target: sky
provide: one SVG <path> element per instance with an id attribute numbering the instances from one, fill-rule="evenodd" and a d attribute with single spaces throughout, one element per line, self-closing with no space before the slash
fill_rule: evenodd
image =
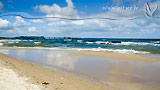
<path id="1" fill-rule="evenodd" d="M 54 19 L 26 19 L 16 16 L 10 16 L 0 17 L 0 36 L 12 37 L 17 36 L 35 36 L 58 37 L 80 37 L 103 38 L 160 38 L 160 5 L 160 0 L 0 0 L 0 15 L 11 14 L 16 14 L 21 15 L 27 17 L 58 17 L 74 19 L 87 18 L 106 18 L 117 19 L 115 20 L 102 19 L 82 20 L 78 20 L 74 21 L 70 20 Z M 147 1 L 150 7 L 150 12 L 145 9 Z M 130 20 L 130 19 L 138 17 L 137 19 Z"/>

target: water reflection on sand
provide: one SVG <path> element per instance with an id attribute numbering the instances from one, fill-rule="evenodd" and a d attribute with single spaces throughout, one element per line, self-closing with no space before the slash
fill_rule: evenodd
<path id="1" fill-rule="evenodd" d="M 47 67 L 64 71 L 69 71 L 79 75 L 86 76 L 87 76 L 93 79 L 106 85 L 115 86 L 122 89 L 137 90 L 160 90 L 160 61 L 150 62 L 145 61 L 117 60 L 113 60 L 101 57 L 95 56 L 73 56 L 69 54 L 75 51 L 63 50 L 0 50 L 1 53 L 4 53 L 15 58 L 29 62 Z"/>

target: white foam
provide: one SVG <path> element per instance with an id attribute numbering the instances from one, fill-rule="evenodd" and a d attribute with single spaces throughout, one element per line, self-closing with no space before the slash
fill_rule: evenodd
<path id="1" fill-rule="evenodd" d="M 138 51 L 130 49 L 114 49 L 116 50 L 113 49 L 111 50 L 107 50 L 110 51 L 111 51 L 115 53 L 126 54 L 148 54 L 149 52 L 142 51 Z"/>
<path id="2" fill-rule="evenodd" d="M 34 44 L 40 44 L 42 42 L 34 42 Z"/>
<path id="3" fill-rule="evenodd" d="M 108 42 L 107 42 L 98 41 L 94 43 L 98 44 L 109 44 L 109 42 Z"/>
<path id="4" fill-rule="evenodd" d="M 97 44 L 109 44 L 108 40 L 107 42 L 99 41 L 95 41 L 97 42 L 85 42 L 88 44 L 94 44 L 92 43 Z"/>
<path id="5" fill-rule="evenodd" d="M 141 51 L 138 51 L 130 49 L 110 49 L 96 48 L 87 49 L 83 48 L 77 48 L 78 51 L 107 51 L 116 53 L 125 54 L 146 54 L 150 52 Z"/>
<path id="6" fill-rule="evenodd" d="M 3 46 L 3 43 L 0 43 L 0 46 Z"/>
<path id="7" fill-rule="evenodd" d="M 150 43 L 144 42 L 125 42 L 117 43 L 107 42 L 109 41 L 105 42 L 101 41 L 97 41 L 95 42 L 85 42 L 88 44 L 94 44 L 92 43 L 99 44 L 106 44 L 119 45 L 147 45 L 160 46 L 160 44 L 156 44 L 160 42 L 154 42 Z"/>
<path id="8" fill-rule="evenodd" d="M 111 43 L 109 44 L 118 45 L 147 45 L 160 46 L 160 44 L 151 43 L 139 42 L 122 42 L 120 43 Z"/>
<path id="9" fill-rule="evenodd" d="M 83 40 L 77 40 L 77 42 L 82 43 L 83 43 Z"/>
<path id="10" fill-rule="evenodd" d="M 72 41 L 72 39 L 64 39 L 64 41 Z"/>
<path id="11" fill-rule="evenodd" d="M 7 43 L 12 44 L 15 42 L 10 41 Z"/>
<path id="12" fill-rule="evenodd" d="M 18 48 L 29 48 L 42 49 L 48 49 L 52 50 L 50 49 L 55 50 L 65 50 L 78 51 L 106 51 L 115 53 L 124 54 L 149 54 L 150 52 L 143 51 L 139 51 L 131 49 L 107 49 L 99 47 L 97 48 L 77 48 L 63 47 L 64 48 L 60 47 L 54 47 L 50 48 L 42 47 L 15 47 Z"/>
<path id="13" fill-rule="evenodd" d="M 130 49 L 109 49 L 99 48 L 101 47 L 97 48 L 39 48 L 39 47 L 36 49 L 48 49 L 61 50 L 70 50 L 83 51 L 107 51 L 116 53 L 125 54 L 148 54 L 149 52 L 142 51 L 138 51 Z"/>
<path id="14" fill-rule="evenodd" d="M 5 41 L 10 44 L 17 43 L 18 43 L 22 40 L 17 39 L 15 40 L 11 40 Z"/>
<path id="15" fill-rule="evenodd" d="M 93 44 L 95 42 L 85 42 L 88 44 Z"/>

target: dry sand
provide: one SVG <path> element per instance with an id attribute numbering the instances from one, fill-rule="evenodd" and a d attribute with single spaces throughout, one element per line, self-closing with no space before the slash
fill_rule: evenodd
<path id="1" fill-rule="evenodd" d="M 0 90 L 40 90 L 44 88 L 42 85 L 37 85 L 33 84 L 27 80 L 29 80 L 29 78 L 24 77 L 20 77 L 18 74 L 11 69 L 5 68 L 5 66 L 1 64 L 1 59 L 0 62 Z"/>
<path id="2" fill-rule="evenodd" d="M 70 54 L 73 55 L 77 55 L 92 56 L 99 56 L 112 59 L 121 60 L 136 60 L 151 61 L 156 61 L 156 59 L 151 58 L 143 56 L 136 54 L 118 54 L 106 52 L 102 52 L 92 51 L 77 51 L 79 52 L 74 52 Z"/>
<path id="3" fill-rule="evenodd" d="M 33 88 L 30 86 L 32 86 L 39 89 L 39 86 L 42 86 L 46 88 L 44 89 L 55 90 L 120 90 L 109 86 L 106 86 L 89 81 L 76 77 L 75 77 L 68 75 L 62 73 L 38 66 L 32 64 L 19 60 L 13 58 L 4 54 L 2 54 L 0 53 L 1 66 L 0 70 L 1 68 L 3 73 L 3 68 L 5 67 L 4 71 L 7 71 L 8 75 L 9 74 L 17 76 L 12 78 L 18 78 L 20 79 L 16 79 L 15 83 L 21 82 L 20 80 L 21 78 L 24 83 L 26 81 L 23 79 L 29 78 L 29 81 L 33 83 L 26 84 L 24 84 L 31 88 Z M 0 85 L 0 88 L 3 88 L 4 85 L 6 85 L 2 80 L 2 79 L 6 79 L 7 75 L 3 77 L 0 76 L 1 78 L 1 82 L 0 83 L 2 83 L 4 84 Z M 8 84 L 7 87 L 12 89 L 12 82 L 8 81 L 7 80 Z M 24 89 L 19 89 L 22 90 L 26 90 Z M 19 88 L 21 86 L 20 84 Z M 31 90 L 33 89 L 28 89 Z M 42 89 L 41 87 L 40 89 Z M 0 89 L 2 90 L 4 89 Z M 34 90 L 36 90 L 35 88 Z M 18 86 L 17 87 L 18 89 Z"/>

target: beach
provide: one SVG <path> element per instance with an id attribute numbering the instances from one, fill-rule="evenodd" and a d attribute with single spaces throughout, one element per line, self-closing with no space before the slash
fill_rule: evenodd
<path id="1" fill-rule="evenodd" d="M 16 77 L 16 78 L 23 78 L 23 82 L 24 87 L 22 89 L 28 88 L 30 90 L 87 90 L 152 90 L 159 90 L 160 88 L 158 85 L 160 72 L 159 71 L 159 63 L 158 59 L 140 55 L 141 54 L 118 54 L 109 52 L 87 51 L 78 51 L 56 50 L 45 49 L 31 48 L 24 48 L 4 47 L 0 47 L 0 69 L 5 68 L 5 71 Z M 9 87 L 13 85 L 9 83 L 11 81 L 5 80 L 7 77 L 0 77 L 6 81 L 7 85 L 1 81 L 2 84 L 0 88 L 4 88 L 3 86 Z M 21 86 L 21 83 L 19 84 L 17 83 L 17 87 L 15 87 L 15 90 Z M 17 79 L 14 83 L 21 81 L 20 79 Z M 11 89 L 6 89 L 9 90 Z"/>
<path id="2" fill-rule="evenodd" d="M 18 0 L 20 1 L 12 0 L 0 0 L 0 90 L 160 90 L 160 20 L 157 19 L 160 18 L 160 0 L 87 0 Z"/>
<path id="3" fill-rule="evenodd" d="M 32 83 L 30 84 L 35 84 L 35 86 L 39 85 L 40 86 L 43 88 L 35 89 L 33 88 L 33 90 L 41 90 L 45 89 L 50 90 L 119 90 L 111 87 L 98 84 L 92 82 L 79 78 L 74 77 L 72 76 L 66 75 L 62 73 L 58 72 L 45 68 L 43 68 L 39 66 L 35 65 L 19 60 L 13 58 L 4 54 L 0 53 L 1 67 L 13 70 L 12 72 L 13 72 L 17 73 L 19 77 L 26 77 L 31 79 L 29 81 Z M 2 87 L 4 84 L 4 86 L 8 83 L 4 83 L 0 86 L 1 90 L 5 89 Z M 23 88 L 23 90 L 27 89 L 28 90 L 32 90 L 31 88 L 33 87 L 29 86 L 29 89 L 25 88 Z M 11 90 L 11 86 L 9 84 L 7 90 Z M 18 89 L 18 86 L 15 86 L 15 90 Z M 15 81 L 14 82 L 14 83 L 19 82 L 19 80 Z M 4 78 L 2 80 L 6 78 L 4 76 Z M 7 82 L 9 83 L 10 81 Z M 10 72 L 9 70 L 8 72 Z"/>
<path id="4" fill-rule="evenodd" d="M 87 0 L 19 0 L 18 2 L 15 0 L 0 0 L 0 90 L 160 90 L 160 20 L 157 19 L 160 18 L 160 0 Z"/>

